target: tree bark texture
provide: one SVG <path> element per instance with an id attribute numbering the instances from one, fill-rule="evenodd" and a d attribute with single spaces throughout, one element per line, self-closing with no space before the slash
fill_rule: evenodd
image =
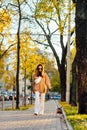
<path id="1" fill-rule="evenodd" d="M 76 90 L 77 85 L 76 87 L 77 83 L 77 79 L 76 66 L 76 55 L 72 64 L 72 82 L 70 90 L 71 91 L 70 94 L 70 104 L 73 106 L 77 106 L 77 101 L 76 96 L 77 92 L 76 94 L 77 90 L 76 92 L 77 88 Z"/>
<path id="2" fill-rule="evenodd" d="M 26 69 L 25 67 L 24 74 L 24 106 L 26 106 Z"/>
<path id="3" fill-rule="evenodd" d="M 60 82 L 61 84 L 60 83 L 61 87 L 60 85 L 61 89 L 61 101 L 66 101 L 66 76 L 65 63 L 63 66 L 62 64 L 59 70 L 60 78 Z"/>
<path id="4" fill-rule="evenodd" d="M 17 95 L 15 96 L 17 96 L 16 103 L 16 109 L 19 109 L 19 77 L 20 63 L 20 33 L 21 19 L 21 13 L 20 4 L 19 0 L 18 1 L 18 7 L 19 11 L 18 9 L 19 13 L 18 11 L 19 15 L 19 21 L 18 25 L 17 38 L 18 42 L 17 43 L 17 66 L 16 79 Z"/>
<path id="5" fill-rule="evenodd" d="M 77 0 L 76 7 L 76 43 L 77 53 L 77 57 L 78 73 L 78 99 L 79 105 L 78 112 L 81 114 L 87 114 L 87 0 Z"/>

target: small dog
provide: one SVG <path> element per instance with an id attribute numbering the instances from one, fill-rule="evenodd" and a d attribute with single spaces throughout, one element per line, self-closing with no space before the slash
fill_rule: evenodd
<path id="1" fill-rule="evenodd" d="M 62 114 L 62 107 L 57 106 L 56 110 L 56 114 Z"/>

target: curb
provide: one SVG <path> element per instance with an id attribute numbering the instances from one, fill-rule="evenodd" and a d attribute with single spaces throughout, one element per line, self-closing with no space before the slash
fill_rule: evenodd
<path id="1" fill-rule="evenodd" d="M 59 105 L 62 111 L 63 116 L 67 127 L 67 130 L 74 130 L 69 122 L 68 123 L 67 117 L 62 106 L 61 106 L 59 102 L 58 103 L 58 107 Z"/>
<path id="2" fill-rule="evenodd" d="M 62 111 L 65 121 L 65 122 L 67 126 L 68 130 L 74 130 L 71 125 L 68 121 L 65 113 L 62 107 Z"/>

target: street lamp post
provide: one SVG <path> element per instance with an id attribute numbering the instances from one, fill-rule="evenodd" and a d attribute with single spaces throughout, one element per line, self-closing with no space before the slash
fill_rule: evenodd
<path id="1" fill-rule="evenodd" d="M 31 99 L 30 97 L 31 101 L 31 105 L 32 103 L 32 73 L 31 76 Z"/>
<path id="2" fill-rule="evenodd" d="M 68 9 L 69 7 L 68 11 L 69 15 L 68 20 L 68 36 L 67 49 L 67 65 L 66 78 L 66 102 L 68 102 L 69 104 L 70 100 L 70 28 L 71 14 L 71 0 L 69 0 L 68 5 Z"/>

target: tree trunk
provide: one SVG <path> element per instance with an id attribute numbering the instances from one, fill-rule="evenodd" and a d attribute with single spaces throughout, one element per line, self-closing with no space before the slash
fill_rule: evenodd
<path id="1" fill-rule="evenodd" d="M 76 67 L 76 55 L 72 64 L 72 83 L 71 88 L 70 92 L 71 90 L 70 95 L 70 104 L 73 106 L 77 106 L 77 105 L 76 101 L 77 103 L 76 96 L 76 86 L 77 80 Z"/>
<path id="2" fill-rule="evenodd" d="M 60 74 L 59 72 L 60 76 L 60 80 L 61 84 L 60 83 L 61 87 L 60 85 L 61 91 L 61 101 L 66 101 L 66 71 L 64 65 L 65 67 L 65 63 L 63 66 L 62 64 L 59 70 Z"/>
<path id="3" fill-rule="evenodd" d="M 25 70 L 24 77 L 24 106 L 26 106 L 26 67 L 25 69 L 24 72 Z"/>
<path id="4" fill-rule="evenodd" d="M 76 43 L 77 53 L 77 57 L 78 73 L 78 103 L 79 101 L 78 113 L 83 114 L 87 114 L 87 0 L 77 0 L 76 7 Z"/>
<path id="5" fill-rule="evenodd" d="M 83 64 L 79 67 L 78 68 L 78 76 L 79 74 L 78 79 L 78 100 L 79 104 L 78 113 L 83 114 L 87 114 L 87 62 L 82 61 L 85 63 L 81 63 Z M 83 71 L 83 67 L 84 65 L 84 69 Z M 87 59 L 87 58 L 85 59 L 86 61 Z"/>
<path id="6" fill-rule="evenodd" d="M 20 4 L 19 0 L 18 1 L 19 15 L 19 21 L 17 35 L 17 41 L 18 39 L 17 48 L 17 66 L 16 79 L 16 81 L 17 92 L 16 97 L 17 95 L 16 103 L 16 109 L 19 109 L 19 75 L 20 61 L 20 32 L 21 18 L 21 13 Z"/>

